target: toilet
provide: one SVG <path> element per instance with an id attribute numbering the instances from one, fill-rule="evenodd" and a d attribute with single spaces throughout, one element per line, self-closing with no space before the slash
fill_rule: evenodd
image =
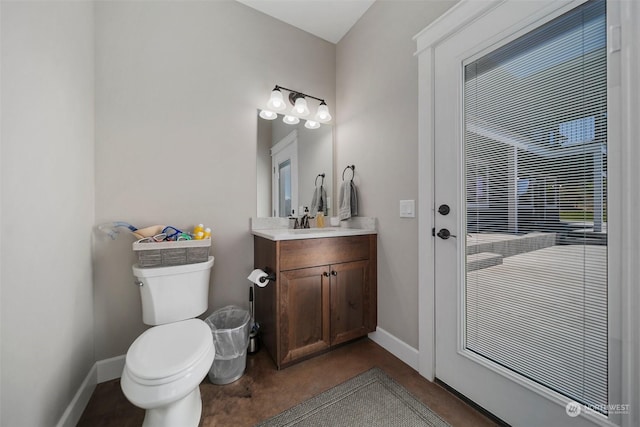
<path id="1" fill-rule="evenodd" d="M 140 335 L 132 344 L 127 352 L 121 383 L 122 391 L 131 403 L 146 410 L 143 427 L 166 427 L 170 426 L 195 427 L 199 424 L 202 408 L 199 385 L 211 368 L 215 353 L 211 331 L 204 321 L 194 318 L 208 309 L 209 280 L 214 258 L 210 256 L 207 262 L 167 267 L 143 268 L 133 265 L 133 271 L 140 287 L 144 323 L 153 326 Z"/>

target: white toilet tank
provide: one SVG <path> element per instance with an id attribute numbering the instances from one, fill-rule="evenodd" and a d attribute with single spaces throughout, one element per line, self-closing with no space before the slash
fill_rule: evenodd
<path id="1" fill-rule="evenodd" d="M 141 284 L 140 288 L 142 304 L 143 322 L 148 325 L 159 325 L 193 318 L 205 312 L 208 307 L 209 284 L 210 272 L 214 262 L 214 257 L 210 256 L 207 262 L 167 267 L 147 268 L 140 268 L 136 265 L 133 266 L 133 272 Z"/>

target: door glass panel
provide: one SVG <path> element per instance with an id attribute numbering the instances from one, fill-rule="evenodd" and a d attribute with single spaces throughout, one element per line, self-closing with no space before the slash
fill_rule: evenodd
<path id="1" fill-rule="evenodd" d="M 292 193 L 291 170 L 291 162 L 289 159 L 279 164 L 279 217 L 288 217 L 291 213 Z"/>
<path id="2" fill-rule="evenodd" d="M 608 401 L 607 292 L 607 146 L 606 2 L 597 0 L 587 3 L 466 65 L 464 93 L 466 222 L 465 348 L 574 400 L 604 412 Z"/>

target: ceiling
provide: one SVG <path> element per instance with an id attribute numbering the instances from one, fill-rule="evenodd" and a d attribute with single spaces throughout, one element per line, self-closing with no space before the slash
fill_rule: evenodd
<path id="1" fill-rule="evenodd" d="M 239 2 L 323 39 L 335 44 L 339 42 L 342 38 L 374 2 L 376 0 L 237 0 Z"/>

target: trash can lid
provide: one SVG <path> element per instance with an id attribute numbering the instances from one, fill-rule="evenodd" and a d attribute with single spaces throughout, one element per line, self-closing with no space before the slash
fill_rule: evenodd
<path id="1" fill-rule="evenodd" d="M 189 368 L 205 357 L 213 345 L 210 328 L 200 319 L 190 319 L 183 321 L 152 327 L 139 336 L 130 347 L 126 356 L 126 364 L 129 372 L 139 378 L 147 380 L 159 379 L 173 376 Z"/>

